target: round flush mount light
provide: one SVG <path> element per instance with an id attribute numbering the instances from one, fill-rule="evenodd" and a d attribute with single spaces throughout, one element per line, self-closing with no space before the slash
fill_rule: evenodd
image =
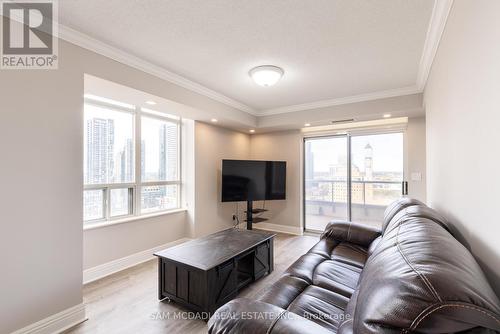
<path id="1" fill-rule="evenodd" d="M 256 84 L 266 87 L 272 86 L 280 80 L 284 74 L 284 70 L 279 67 L 271 65 L 264 65 L 262 66 L 258 66 L 250 70 L 249 73 L 250 76 Z"/>
<path id="2" fill-rule="evenodd" d="M 218 122 L 218 120 L 214 118 L 213 119 L 212 117 L 211 122 L 216 123 Z"/>
<path id="3" fill-rule="evenodd" d="M 255 129 L 250 129 L 249 132 L 251 133 L 255 133 Z"/>
<path id="4" fill-rule="evenodd" d="M 383 117 L 385 118 L 389 118 L 393 115 L 386 113 L 388 114 L 384 114 Z"/>
<path id="5" fill-rule="evenodd" d="M 149 100 L 145 102 L 147 103 L 145 104 L 152 105 L 156 105 L 157 103 L 155 101 Z"/>
<path id="6" fill-rule="evenodd" d="M 304 126 L 307 127 L 311 126 L 311 124 L 309 123 L 305 123 Z"/>

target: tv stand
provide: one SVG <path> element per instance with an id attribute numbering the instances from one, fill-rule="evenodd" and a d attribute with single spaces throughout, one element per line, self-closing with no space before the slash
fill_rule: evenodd
<path id="1" fill-rule="evenodd" d="M 269 210 L 261 209 L 253 209 L 253 201 L 247 201 L 246 219 L 247 225 L 247 230 L 252 230 L 252 227 L 253 223 L 257 223 L 265 221 L 269 220 L 267 218 L 257 217 L 253 217 L 254 214 L 260 213 L 268 211 Z"/>

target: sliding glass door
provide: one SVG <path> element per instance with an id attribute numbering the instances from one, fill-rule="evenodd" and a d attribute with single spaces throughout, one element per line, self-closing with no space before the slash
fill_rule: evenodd
<path id="1" fill-rule="evenodd" d="M 388 134 L 351 136 L 351 220 L 378 226 L 382 220 L 386 206 L 401 196 L 403 192 L 402 188 L 404 164 L 403 163 L 403 133 L 390 133 Z"/>
<path id="2" fill-rule="evenodd" d="M 305 175 L 305 220 L 307 229 L 322 231 L 331 219 L 347 220 L 349 216 L 348 211 L 348 165 L 347 136 L 337 136 L 333 137 L 326 137 L 305 139 Z"/>
<path id="3" fill-rule="evenodd" d="M 330 136 L 326 137 L 308 138 L 304 139 L 304 221 L 306 230 L 322 231 L 328 222 L 332 220 L 343 220 L 354 221 L 374 225 L 380 225 L 386 206 L 402 195 L 403 175 L 404 166 L 403 133 L 388 133 L 386 134 Z"/>

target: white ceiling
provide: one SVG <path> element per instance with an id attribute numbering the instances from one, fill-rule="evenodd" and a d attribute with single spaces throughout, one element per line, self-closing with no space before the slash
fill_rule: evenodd
<path id="1" fill-rule="evenodd" d="M 263 111 L 326 100 L 347 98 L 360 95 L 377 96 L 377 92 L 410 91 L 416 86 L 421 58 L 435 0 L 251 0 L 151 0 L 145 1 L 123 0 L 66 0 L 59 2 L 59 19 L 60 23 L 179 75 L 244 104 L 254 110 Z M 284 68 L 285 76 L 276 86 L 268 88 L 258 86 L 251 81 L 247 73 L 253 66 L 271 64 Z"/>

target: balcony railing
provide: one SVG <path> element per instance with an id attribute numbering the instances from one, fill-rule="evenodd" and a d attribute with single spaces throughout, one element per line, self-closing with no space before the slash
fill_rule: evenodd
<path id="1" fill-rule="evenodd" d="M 328 222 L 334 219 L 338 219 L 343 220 L 351 218 L 352 220 L 375 226 L 380 227 L 384 212 L 387 205 L 398 198 L 402 195 L 402 182 L 397 181 L 359 180 L 353 180 L 351 186 L 351 205 L 348 207 L 348 185 L 346 180 L 306 180 L 305 188 L 305 212 L 306 218 L 305 223 L 308 230 L 322 231 Z"/>
<path id="2" fill-rule="evenodd" d="M 401 196 L 402 192 L 402 181 L 363 180 L 353 180 L 351 186 L 351 200 L 353 205 L 359 204 L 363 205 L 386 206 L 391 202 Z M 322 179 L 320 180 L 306 180 L 305 186 L 306 194 L 306 203 L 315 203 L 319 204 L 333 203 L 343 204 L 347 203 L 347 199 L 348 185 L 346 180 L 332 180 Z"/>

